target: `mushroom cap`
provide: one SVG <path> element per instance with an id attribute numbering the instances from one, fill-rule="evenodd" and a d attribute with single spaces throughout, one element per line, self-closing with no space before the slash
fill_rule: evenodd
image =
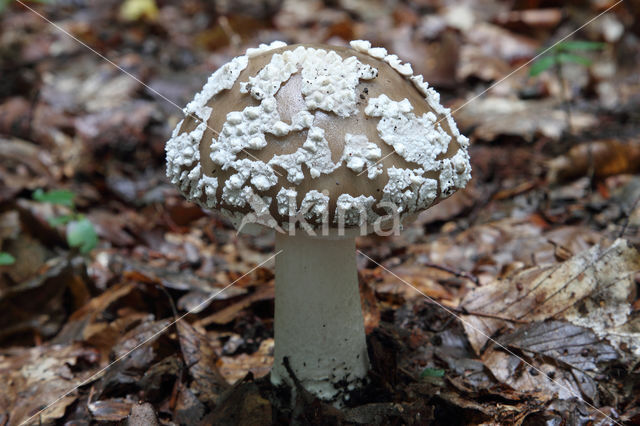
<path id="1" fill-rule="evenodd" d="M 211 75 L 202 90 L 184 110 L 186 117 L 177 126 L 167 144 L 167 175 L 187 198 L 205 207 L 219 210 L 237 223 L 249 221 L 277 228 L 293 222 L 313 230 L 323 226 L 348 228 L 374 224 L 379 219 L 394 214 L 402 219 L 419 213 L 464 187 L 471 177 L 468 150 L 468 139 L 459 132 L 449 110 L 440 105 L 438 93 L 418 76 L 413 76 L 410 64 L 402 62 L 383 48 L 372 48 L 368 41 L 351 41 L 351 48 L 315 44 L 287 45 L 279 41 L 253 49 L 227 63 Z"/>

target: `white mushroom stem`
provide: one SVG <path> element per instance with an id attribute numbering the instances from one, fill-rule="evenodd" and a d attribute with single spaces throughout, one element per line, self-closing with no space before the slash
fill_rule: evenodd
<path id="1" fill-rule="evenodd" d="M 294 384 L 282 360 L 286 357 L 293 372 L 305 389 L 322 399 L 335 401 L 339 406 L 346 392 L 361 385 L 369 367 L 356 267 L 355 248 L 355 239 L 349 236 L 336 239 L 324 237 L 311 237 L 299 230 L 294 237 L 276 232 L 276 250 L 281 252 L 276 258 L 275 337 L 275 357 L 271 377 L 272 384 L 279 385 L 285 383 L 293 388 Z"/>

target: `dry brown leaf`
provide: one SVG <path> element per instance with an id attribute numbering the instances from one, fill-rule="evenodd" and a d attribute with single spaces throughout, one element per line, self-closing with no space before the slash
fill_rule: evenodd
<path id="1" fill-rule="evenodd" d="M 534 322 L 521 327 L 514 332 L 499 338 L 501 344 L 524 357 L 529 365 L 525 364 L 521 359 L 496 347 L 492 347 L 482 355 L 484 364 L 498 380 L 521 392 L 535 393 L 538 400 L 571 399 L 581 395 L 592 401 L 598 401 L 597 383 L 592 376 L 602 371 L 602 364 L 618 359 L 618 354 L 613 347 L 599 339 L 593 331 L 562 321 Z"/>
<path id="2" fill-rule="evenodd" d="M 547 8 L 545 9 L 535 9 L 515 10 L 505 11 L 500 13 L 495 17 L 495 21 L 499 24 L 506 27 L 521 31 L 523 27 L 527 28 L 553 28 L 562 20 L 563 12 L 561 8 Z"/>
<path id="3" fill-rule="evenodd" d="M 261 342 L 259 349 L 254 354 L 242 354 L 231 357 L 224 356 L 220 357 L 219 364 L 219 370 L 229 384 L 233 384 L 245 377 L 250 372 L 257 378 L 266 376 L 270 371 L 273 361 L 274 339 L 266 339 Z"/>
<path id="4" fill-rule="evenodd" d="M 77 286 L 76 276 L 79 272 L 64 258 L 59 257 L 50 260 L 42 266 L 32 278 L 23 280 L 16 285 L 0 289 L 0 339 L 13 338 L 28 340 L 35 335 L 49 337 L 55 335 L 63 324 L 66 315 L 64 297 L 69 285 Z"/>
<path id="5" fill-rule="evenodd" d="M 640 173 L 640 139 L 631 140 L 626 142 L 612 139 L 608 140 L 589 142 L 572 147 L 567 154 L 553 159 L 548 163 L 547 180 L 552 183 L 573 179 L 583 176 L 587 176 L 592 168 L 595 177 L 604 178 L 619 174 L 632 173 Z"/>
<path id="6" fill-rule="evenodd" d="M 158 422 L 156 413 L 154 407 L 149 403 L 142 403 L 140 404 L 133 404 L 131 408 L 131 412 L 128 421 L 128 426 L 158 426 Z"/>
<path id="7" fill-rule="evenodd" d="M 185 365 L 189 368 L 189 373 L 193 380 L 190 387 L 199 400 L 212 406 L 214 406 L 220 394 L 228 388 L 228 384 L 218 370 L 217 363 L 218 358 L 213 347 L 206 337 L 185 321 L 178 321 L 176 324 L 178 331 L 179 340 Z"/>
<path id="8" fill-rule="evenodd" d="M 0 356 L 0 381 L 3 385 L 3 390 L 0 394 L 0 412 L 9 413 L 9 425 L 17 425 L 26 420 L 57 398 L 63 395 L 90 377 L 94 370 L 98 368 L 98 356 L 93 349 L 84 348 L 79 343 L 66 346 L 56 345 L 44 345 L 32 348 L 5 350 Z M 77 399 L 78 391 L 73 391 L 31 421 L 38 425 L 40 421 L 44 424 L 50 424 L 64 415 L 66 408 Z"/>
<path id="9" fill-rule="evenodd" d="M 487 56 L 496 56 L 508 62 L 512 62 L 522 59 L 529 59 L 535 55 L 539 46 L 539 42 L 534 39 L 524 36 L 512 33 L 509 31 L 494 25 L 486 23 L 481 23 L 473 26 L 472 30 L 465 33 L 466 38 L 470 43 L 480 47 Z"/>
<path id="10" fill-rule="evenodd" d="M 85 305 L 73 313 L 53 341 L 59 344 L 68 344 L 75 341 L 84 341 L 91 344 L 99 350 L 103 360 L 107 358 L 113 347 L 128 327 L 148 316 L 148 314 L 140 313 L 136 315 L 129 315 L 124 318 L 118 318 L 112 321 L 104 321 L 106 311 L 112 309 L 119 300 L 127 298 L 136 288 L 136 284 L 122 283 L 113 286 L 99 296 L 93 298 Z"/>
<path id="11" fill-rule="evenodd" d="M 132 406 L 136 404 L 132 401 L 128 401 L 120 399 L 109 399 L 87 403 L 89 411 L 95 420 L 100 421 L 106 421 L 115 422 L 123 420 L 130 414 Z"/>
<path id="12" fill-rule="evenodd" d="M 487 96 L 468 103 L 462 108 L 463 102 L 453 107 L 454 111 L 460 108 L 455 115 L 456 120 L 462 129 L 474 128 L 472 135 L 481 140 L 492 141 L 499 136 L 518 136 L 528 141 L 533 141 L 539 134 L 557 141 L 568 129 L 566 115 L 556 100 L 525 100 Z M 598 124 L 597 118 L 590 114 L 574 111 L 571 117 L 571 126 L 573 131 L 577 133 Z"/>
<path id="13" fill-rule="evenodd" d="M 405 26 L 394 30 L 387 36 L 389 40 L 384 44 L 404 61 L 411 63 L 414 73 L 422 75 L 429 84 L 438 87 L 456 87 L 456 74 L 460 45 L 459 39 L 451 32 L 444 32 L 438 41 L 426 42 L 418 39 L 410 27 Z"/>
<path id="14" fill-rule="evenodd" d="M 640 254 L 624 240 L 620 239 L 606 249 L 602 249 L 597 245 L 562 263 L 552 266 L 530 268 L 511 277 L 474 290 L 467 295 L 460 306 L 470 312 L 477 312 L 520 321 L 542 321 L 549 318 L 565 318 L 579 325 L 592 328 L 600 337 L 606 337 L 618 348 L 624 341 L 640 358 L 640 334 L 616 335 L 613 330 L 624 325 L 627 321 L 629 310 L 628 298 L 633 289 L 635 272 L 640 270 Z M 489 336 L 511 323 L 502 320 L 465 315 L 463 326 L 476 353 L 481 354 Z"/>
<path id="15" fill-rule="evenodd" d="M 460 47 L 460 54 L 459 63 L 456 72 L 456 76 L 459 81 L 463 81 L 470 77 L 475 77 L 484 81 L 496 81 L 507 75 L 512 70 L 507 62 L 496 56 L 486 54 L 483 49 L 477 46 L 467 44 Z"/>
<path id="16" fill-rule="evenodd" d="M 275 295 L 274 280 L 256 287 L 258 288 L 252 293 L 243 297 L 238 301 L 198 321 L 198 326 L 207 326 L 211 324 L 226 324 L 234 320 L 239 314 L 242 311 L 249 307 L 256 302 L 274 299 Z"/>

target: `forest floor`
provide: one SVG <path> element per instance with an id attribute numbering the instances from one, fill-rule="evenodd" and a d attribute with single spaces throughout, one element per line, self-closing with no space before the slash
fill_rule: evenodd
<path id="1" fill-rule="evenodd" d="M 458 2 L 442 0 L 227 1 L 54 0 L 39 2 L 0 2 L 0 425 L 39 424 L 313 424 L 554 424 L 581 425 L 640 424 L 640 62 L 640 5 L 639 1 L 575 0 L 562 7 L 544 0 Z M 226 218 L 185 201 L 164 177 L 164 145 L 187 103 L 215 69 L 250 47 L 275 40 L 342 44 L 363 38 L 396 54 L 441 93 L 463 133 L 470 137 L 473 178 L 467 188 L 422 214 L 398 236 L 358 238 L 358 258 L 359 278 L 372 367 L 369 386 L 340 411 L 302 392 L 291 407 L 267 381 L 273 357 L 274 265 L 272 259 L 274 235 L 238 235 Z M 545 66 L 548 56 L 565 54 L 561 69 Z M 530 62 L 541 50 L 568 36 L 563 45 Z"/>

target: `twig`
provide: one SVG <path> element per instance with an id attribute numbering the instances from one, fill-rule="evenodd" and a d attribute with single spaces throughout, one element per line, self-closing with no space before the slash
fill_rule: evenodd
<path id="1" fill-rule="evenodd" d="M 504 321 L 509 322 L 521 324 L 528 324 L 530 321 L 518 319 L 503 317 L 499 315 L 479 312 L 469 311 L 464 308 L 451 308 L 450 306 L 449 310 L 450 309 L 460 314 L 467 315 L 482 317 Z"/>
<path id="2" fill-rule="evenodd" d="M 440 265 L 427 262 L 419 262 L 424 266 L 444 271 L 453 275 L 460 278 L 464 278 L 469 280 L 478 286 L 481 286 L 477 277 L 467 272 L 461 271 L 457 271 L 448 267 Z"/>
<path id="3" fill-rule="evenodd" d="M 628 212 L 626 212 L 626 216 L 621 230 L 618 236 L 618 238 L 622 238 L 623 236 L 626 231 L 630 221 L 630 218 L 637 206 L 640 201 L 640 195 L 638 195 L 635 200 Z"/>
<path id="4" fill-rule="evenodd" d="M 572 101 L 571 91 L 566 79 L 562 70 L 562 64 L 556 59 L 556 70 L 560 81 L 563 101 L 566 116 L 567 124 L 567 131 L 570 136 L 573 136 L 572 117 L 571 105 Z"/>
<path id="5" fill-rule="evenodd" d="M 178 318 L 178 314 L 177 309 L 175 305 L 175 303 L 172 297 L 165 287 L 160 283 L 153 283 L 155 287 L 161 291 L 167 298 L 169 302 L 172 311 L 174 321 Z"/>

